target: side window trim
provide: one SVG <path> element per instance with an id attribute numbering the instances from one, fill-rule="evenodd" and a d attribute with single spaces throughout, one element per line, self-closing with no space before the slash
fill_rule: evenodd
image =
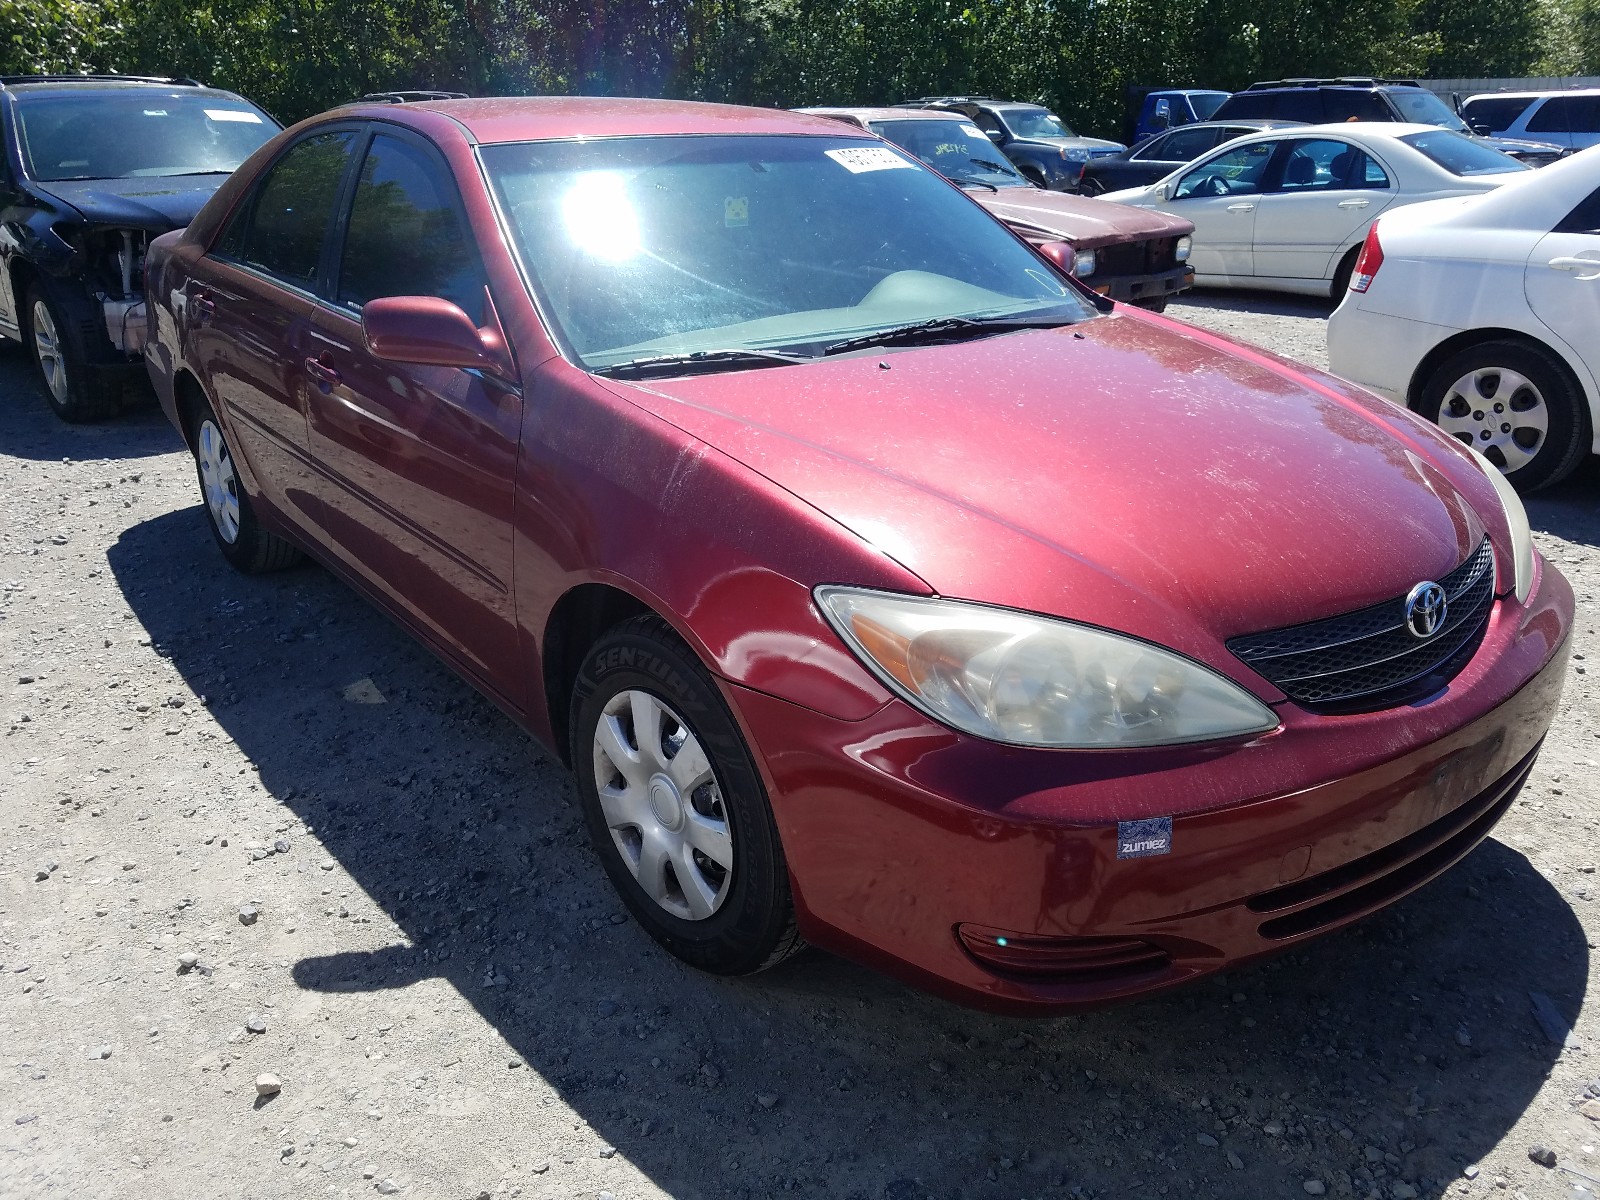
<path id="1" fill-rule="evenodd" d="M 226 220 L 220 223 L 205 251 L 205 255 L 310 298 L 321 301 L 327 252 L 335 228 L 340 222 L 340 205 L 354 173 L 353 169 L 364 157 L 357 150 L 363 145 L 361 123 L 342 121 L 317 126 L 286 144 L 259 172 L 246 193 Z M 333 217 L 324 236 L 317 278 L 309 289 L 223 252 L 221 246 L 237 226 L 254 222 L 257 204 L 265 184 L 282 161 L 292 152 L 313 138 L 340 133 L 355 134 L 355 143 L 343 169 Z"/>

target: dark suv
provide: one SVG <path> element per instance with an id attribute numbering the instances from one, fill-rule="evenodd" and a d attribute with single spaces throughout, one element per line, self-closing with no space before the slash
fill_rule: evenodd
<path id="1" fill-rule="evenodd" d="M 1360 120 L 1383 121 L 1433 125 L 1474 137 L 1472 131 L 1444 101 L 1415 80 L 1365 77 L 1346 77 L 1331 79 L 1292 79 L 1256 83 L 1220 104 L 1211 120 L 1270 119 L 1308 122 L 1314 124 Z M 1475 139 L 1535 167 L 1551 163 L 1563 155 L 1563 147 L 1530 140 L 1480 137 Z"/>
<path id="2" fill-rule="evenodd" d="M 942 96 L 901 103 L 896 108 L 926 108 L 963 113 L 995 144 L 1024 177 L 1037 186 L 1062 191 L 1077 191 L 1085 163 L 1098 157 L 1120 153 L 1127 148 L 1120 143 L 1079 136 L 1056 115 L 1040 105 L 981 97 Z"/>
<path id="3" fill-rule="evenodd" d="M 281 128 L 270 116 L 237 95 L 184 79 L 77 76 L 0 77 L 0 133 L 5 143 L 0 172 L 0 333 L 30 347 L 48 403 L 62 419 L 77 423 L 116 414 L 129 381 L 143 375 L 142 352 L 146 327 L 142 277 L 145 248 L 156 235 L 185 226 L 237 165 Z"/>

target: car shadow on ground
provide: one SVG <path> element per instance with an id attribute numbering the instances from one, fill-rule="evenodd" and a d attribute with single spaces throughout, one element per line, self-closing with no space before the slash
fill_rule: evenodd
<path id="1" fill-rule="evenodd" d="M 1600 545 L 1600 456 L 1591 456 L 1570 477 L 1550 489 L 1525 498 L 1525 504 L 1532 525 L 1536 530 L 1556 536 L 1569 542 L 1592 546 Z"/>
<path id="2" fill-rule="evenodd" d="M 131 526 L 107 554 L 127 603 L 221 728 L 259 768 L 260 781 L 402 930 L 407 944 L 300 960 L 292 969 L 299 987 L 331 994 L 396 988 L 441 975 L 578 1114 L 662 1189 L 676 1196 L 1016 1197 L 1048 1194 L 1284 1196 L 1312 1177 L 1360 1196 L 1403 1179 L 1431 1197 L 1502 1139 L 1543 1083 L 1558 1052 L 1530 1015 L 1530 991 L 1548 995 L 1568 1022 L 1576 1019 L 1588 976 L 1588 945 L 1568 903 L 1515 849 L 1490 840 L 1444 878 L 1377 918 L 1291 954 L 1159 998 L 1108 1011 L 1044 1021 L 999 1018 L 958 1008 L 816 951 L 755 979 L 720 980 L 680 967 L 626 919 L 585 840 L 566 773 L 501 714 L 335 579 L 314 566 L 248 580 L 222 564 L 197 506 Z M 370 678 L 385 703 L 351 704 L 340 690 Z"/>
<path id="3" fill-rule="evenodd" d="M 1171 315 L 1180 316 L 1182 308 L 1191 303 L 1197 308 L 1207 311 L 1225 311 L 1245 314 L 1316 318 L 1327 318 L 1338 305 L 1328 297 L 1314 297 L 1262 290 L 1221 288 L 1197 288 L 1172 299 L 1170 303 Z"/>
<path id="4" fill-rule="evenodd" d="M 7 399 L 0 407 L 0 453 L 27 460 L 46 461 L 133 460 L 172 452 L 182 444 L 179 436 L 162 413 L 147 382 L 137 379 L 127 392 L 127 406 L 118 416 L 93 424 L 72 425 L 57 419 L 48 407 L 27 349 L 17 343 L 0 339 L 0 395 Z"/>

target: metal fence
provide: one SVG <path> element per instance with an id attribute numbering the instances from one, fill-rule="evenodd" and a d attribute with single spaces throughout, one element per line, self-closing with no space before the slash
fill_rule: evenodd
<path id="1" fill-rule="evenodd" d="M 1462 98 L 1481 93 L 1503 91 L 1550 91 L 1595 88 L 1600 88 L 1600 76 L 1588 77 L 1548 77 L 1513 79 L 1433 79 L 1420 81 L 1424 87 L 1448 99 L 1453 94 Z"/>

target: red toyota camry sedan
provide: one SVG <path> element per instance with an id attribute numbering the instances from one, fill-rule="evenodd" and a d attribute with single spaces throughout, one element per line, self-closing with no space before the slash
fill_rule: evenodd
<path id="1" fill-rule="evenodd" d="M 1534 550 L 1522 506 L 1493 467 L 1405 411 L 1325 375 L 1088 293 L 954 186 L 900 151 L 834 121 L 760 110 L 632 100 L 494 99 L 343 108 L 288 129 L 246 162 L 185 231 L 157 239 L 147 260 L 150 370 L 165 409 L 194 452 L 204 506 L 223 556 L 244 572 L 272 569 L 311 553 L 408 629 L 572 766 L 599 860 L 636 918 L 668 951 L 709 972 L 751 973 L 812 942 L 972 1005 L 1042 1014 L 1152 992 L 1342 927 L 1417 888 L 1471 851 L 1514 800 L 1557 706 L 1573 613 L 1571 588 Z"/>

